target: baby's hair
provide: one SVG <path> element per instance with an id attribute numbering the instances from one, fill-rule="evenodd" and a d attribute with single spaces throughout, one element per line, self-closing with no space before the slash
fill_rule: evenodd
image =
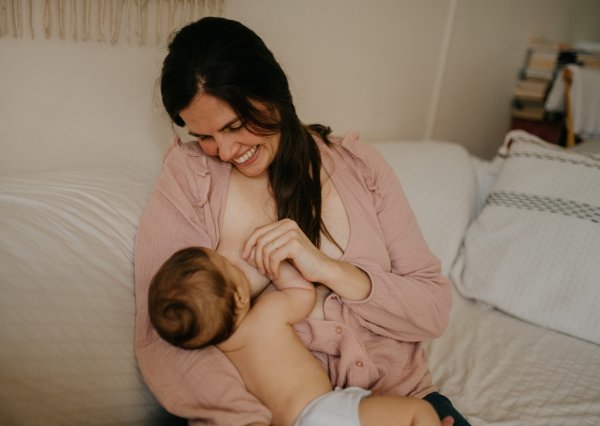
<path id="1" fill-rule="evenodd" d="M 160 336 L 169 343 L 185 349 L 196 349 L 220 343 L 230 337 L 234 330 L 235 318 L 234 285 L 227 281 L 219 269 L 214 265 L 205 249 L 198 247 L 191 247 L 177 251 L 164 263 L 154 276 L 150 285 L 148 299 L 150 321 Z"/>

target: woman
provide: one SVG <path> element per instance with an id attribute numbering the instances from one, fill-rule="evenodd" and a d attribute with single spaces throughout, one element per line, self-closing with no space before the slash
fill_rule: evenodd
<path id="1" fill-rule="evenodd" d="M 371 148 L 360 143 L 354 133 L 342 139 L 329 137 L 329 129 L 321 125 L 304 126 L 297 117 L 285 74 L 261 39 L 242 24 L 221 18 L 205 18 L 182 29 L 173 40 L 163 64 L 161 83 L 162 102 L 174 123 L 185 128 L 197 141 L 182 143 L 177 137 L 168 149 L 156 187 L 141 218 L 136 241 L 136 353 L 141 372 L 151 390 L 169 411 L 198 423 L 233 424 L 270 424 L 270 412 L 246 390 L 238 372 L 214 346 L 197 352 L 178 349 L 160 339 L 148 321 L 147 291 L 152 276 L 164 261 L 176 251 L 187 246 L 205 246 L 216 250 L 245 271 L 252 285 L 258 288 L 277 275 L 278 265 L 283 259 L 291 261 L 305 278 L 318 284 L 317 302 L 310 317 L 296 325 L 296 331 L 327 372 L 334 387 L 357 386 L 381 394 L 423 397 L 433 404 L 441 418 L 451 414 L 459 425 L 461 418 L 447 399 L 435 392 L 428 368 L 428 360 L 420 342 L 440 336 L 447 323 L 451 300 L 451 285 L 440 273 L 440 262 L 430 253 L 392 168 Z"/>

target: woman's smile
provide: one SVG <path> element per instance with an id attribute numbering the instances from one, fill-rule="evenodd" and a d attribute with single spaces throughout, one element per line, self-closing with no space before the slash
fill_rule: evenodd
<path id="1" fill-rule="evenodd" d="M 233 159 L 234 162 L 239 165 L 244 165 L 251 164 L 256 158 L 255 154 L 258 150 L 258 146 L 256 145 L 252 147 L 242 155 L 238 157 Z"/>

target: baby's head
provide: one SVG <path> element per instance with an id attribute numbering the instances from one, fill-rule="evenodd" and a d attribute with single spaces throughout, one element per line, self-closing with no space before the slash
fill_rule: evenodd
<path id="1" fill-rule="evenodd" d="M 162 265 L 151 281 L 148 299 L 150 321 L 161 337 L 173 345 L 186 349 L 197 349 L 225 341 L 233 334 L 241 319 L 250 308 L 250 291 L 247 279 L 243 272 L 221 255 L 210 249 L 198 247 L 190 247 L 176 252 Z"/>

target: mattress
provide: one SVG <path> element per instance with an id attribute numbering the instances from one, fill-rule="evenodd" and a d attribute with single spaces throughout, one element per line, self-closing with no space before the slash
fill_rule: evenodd
<path id="1" fill-rule="evenodd" d="M 102 424 L 137 426 L 172 424 L 175 419 L 162 409 L 146 387 L 137 370 L 133 353 L 134 307 L 133 278 L 133 242 L 138 219 L 157 173 L 157 167 L 119 167 L 94 170 L 68 171 L 0 178 L 0 288 L 0 422 L 1 426 Z M 467 300 L 456 291 L 449 327 L 442 337 L 427 344 L 434 380 L 473 425 L 600 425 L 600 346 L 519 320 L 479 303 Z M 494 164 L 475 160 L 461 146 L 444 143 L 381 143 L 376 145 L 396 170 L 432 251 L 441 258 L 443 270 L 456 281 L 460 275 L 462 255 L 458 256 L 464 232 L 484 199 L 498 171 Z"/>
<path id="2" fill-rule="evenodd" d="M 522 321 L 483 304 L 464 298 L 455 290 L 450 322 L 447 330 L 442 337 L 428 344 L 434 381 L 473 425 L 539 426 L 579 426 L 600 424 L 600 346 L 592 343 Z M 462 267 L 460 255 L 453 271 L 453 278 L 458 280 L 456 272 Z"/>

